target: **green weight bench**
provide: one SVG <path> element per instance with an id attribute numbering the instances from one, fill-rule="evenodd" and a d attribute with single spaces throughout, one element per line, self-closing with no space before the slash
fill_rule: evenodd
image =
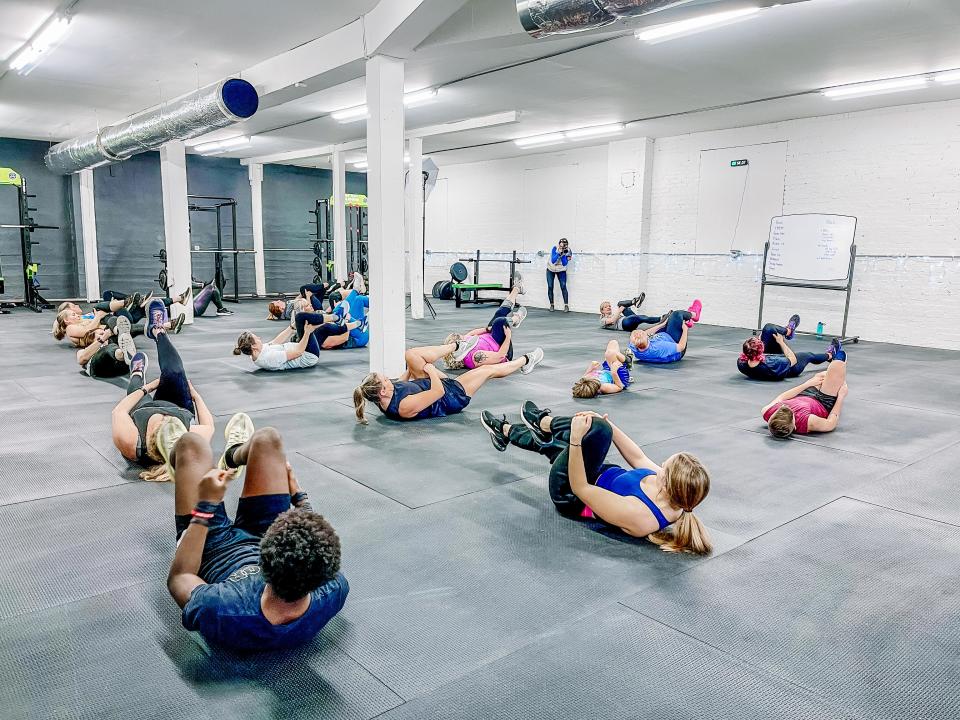
<path id="1" fill-rule="evenodd" d="M 484 290 L 496 290 L 509 292 L 510 288 L 504 286 L 498 283 L 453 283 L 452 288 L 454 292 L 455 305 L 459 309 L 465 301 L 463 299 L 463 292 L 468 291 L 472 292 L 473 297 L 465 302 L 476 304 L 495 302 L 499 303 L 503 301 L 498 298 L 483 298 L 479 297 L 479 291 Z"/>

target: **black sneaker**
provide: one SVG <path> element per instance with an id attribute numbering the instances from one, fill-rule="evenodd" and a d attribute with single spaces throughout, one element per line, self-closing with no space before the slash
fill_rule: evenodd
<path id="1" fill-rule="evenodd" d="M 522 404 L 521 411 L 521 417 L 523 422 L 531 432 L 537 440 L 543 444 L 549 444 L 552 439 L 552 434 L 542 430 L 540 426 L 540 422 L 542 418 L 550 415 L 550 409 L 540 409 L 536 404 L 531 401 L 526 401 Z"/>
<path id="2" fill-rule="evenodd" d="M 231 315 L 234 313 L 228 309 L 224 307 L 225 308 L 221 308 L 217 309 L 216 314 L 222 316 Z"/>
<path id="3" fill-rule="evenodd" d="M 487 431 L 495 448 L 500 452 L 504 452 L 509 444 L 508 438 L 503 431 L 503 427 L 506 423 L 505 416 L 498 418 L 487 410 L 483 410 L 481 414 L 481 422 L 483 426 Z"/>
<path id="4" fill-rule="evenodd" d="M 124 305 L 125 309 L 129 310 L 133 308 L 139 307 L 144 301 L 144 296 L 139 292 L 135 292 L 124 300 Z"/>

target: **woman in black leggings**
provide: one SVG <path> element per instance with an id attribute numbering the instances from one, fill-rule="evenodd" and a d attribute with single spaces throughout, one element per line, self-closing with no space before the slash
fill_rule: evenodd
<path id="1" fill-rule="evenodd" d="M 787 341 L 793 338 L 800 320 L 799 315 L 793 314 L 785 327 L 769 323 L 764 326 L 759 337 L 750 337 L 743 343 L 742 352 L 737 361 L 738 371 L 750 379 L 765 381 L 778 381 L 799 376 L 809 364 L 817 365 L 832 361 L 833 357 L 832 344 L 824 353 L 794 352 L 790 347 Z"/>
<path id="2" fill-rule="evenodd" d="M 112 428 L 114 444 L 125 458 L 146 468 L 140 475 L 141 479 L 152 481 L 170 481 L 157 446 L 157 439 L 160 429 L 168 423 L 180 424 L 184 430 L 197 433 L 209 441 L 214 434 L 214 419 L 202 398 L 187 378 L 181 358 L 161 323 L 149 333 L 156 341 L 161 377 L 145 384 L 147 356 L 138 351 L 131 359 L 127 396 L 116 405 L 112 413 Z"/>
<path id="3" fill-rule="evenodd" d="M 128 375 L 130 362 L 137 351 L 131 333 L 131 324 L 126 316 L 111 316 L 104 319 L 104 326 L 93 330 L 93 340 L 84 348 L 77 351 L 77 362 L 90 377 L 104 379 Z"/>

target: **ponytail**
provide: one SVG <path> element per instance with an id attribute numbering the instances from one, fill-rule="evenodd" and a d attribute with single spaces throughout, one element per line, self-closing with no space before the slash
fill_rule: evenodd
<path id="1" fill-rule="evenodd" d="M 238 338 L 236 346 L 233 349 L 233 355 L 239 356 L 240 354 L 252 356 L 252 350 L 254 342 L 252 333 L 245 331 Z"/>
<path id="2" fill-rule="evenodd" d="M 382 385 L 376 374 L 370 373 L 364 379 L 360 385 L 354 390 L 353 397 L 356 415 L 358 423 L 366 425 L 368 422 L 365 417 L 365 404 L 368 400 L 375 403 L 379 403 L 379 397 L 382 389 Z"/>
<path id="3" fill-rule="evenodd" d="M 67 327 L 66 319 L 66 314 L 69 310 L 62 310 L 57 315 L 54 321 L 52 331 L 54 338 L 58 341 L 62 340 L 65 336 Z"/>
<path id="4" fill-rule="evenodd" d="M 662 472 L 665 492 L 673 506 L 683 508 L 679 518 L 670 529 L 649 535 L 648 540 L 657 545 L 665 552 L 683 552 L 700 555 L 709 554 L 712 550 L 712 543 L 705 527 L 692 511 L 709 494 L 710 480 L 708 472 L 699 459 L 688 453 L 682 452 L 673 456 L 663 465 Z"/>
<path id="5" fill-rule="evenodd" d="M 157 446 L 157 438 L 162 427 L 169 422 L 180 422 L 178 419 L 171 416 L 165 416 L 154 432 L 148 435 L 146 441 L 146 455 L 159 464 L 150 467 L 140 472 L 138 477 L 142 480 L 149 482 L 171 482 L 173 479 L 167 471 L 166 466 Z"/>
<path id="6" fill-rule="evenodd" d="M 365 408 L 366 400 L 360 387 L 357 387 L 353 393 L 353 399 L 355 407 L 355 411 L 358 424 L 368 425 L 368 422 L 365 417 Z"/>

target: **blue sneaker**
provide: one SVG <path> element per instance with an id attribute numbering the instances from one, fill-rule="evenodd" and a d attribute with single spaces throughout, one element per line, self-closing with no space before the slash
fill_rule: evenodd
<path id="1" fill-rule="evenodd" d="M 831 341 L 827 353 L 828 356 L 831 361 L 835 359 L 846 360 L 845 352 L 843 350 L 841 342 L 839 338 L 834 337 Z"/>
<path id="2" fill-rule="evenodd" d="M 800 321 L 800 316 L 797 314 L 793 314 L 790 318 L 787 324 L 785 337 L 788 339 L 792 339 L 795 333 Z"/>
<path id="3" fill-rule="evenodd" d="M 148 365 L 148 357 L 142 352 L 136 352 L 132 357 L 129 363 L 130 374 L 138 374 L 145 375 L 145 372 Z"/>
<path id="4" fill-rule="evenodd" d="M 167 309 L 163 301 L 159 299 L 150 302 L 147 310 L 145 335 L 151 339 L 156 340 L 155 329 L 158 327 L 164 327 L 169 319 Z"/>

